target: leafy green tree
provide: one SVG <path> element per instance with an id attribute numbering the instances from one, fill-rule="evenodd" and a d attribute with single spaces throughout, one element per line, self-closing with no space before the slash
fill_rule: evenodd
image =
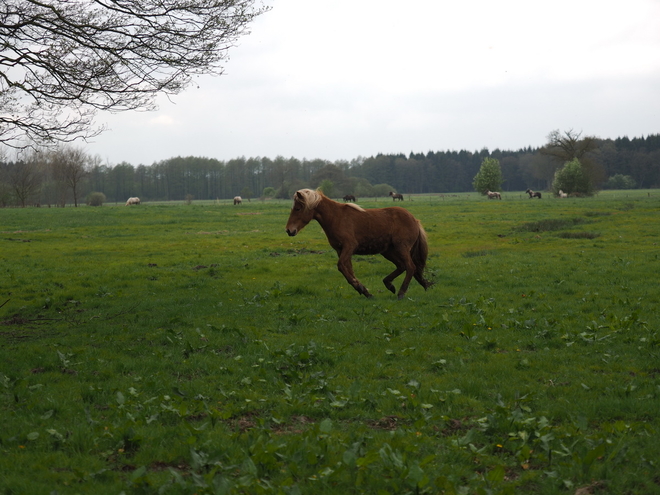
<path id="1" fill-rule="evenodd" d="M 327 197 L 331 197 L 334 192 L 334 184 L 331 180 L 327 179 L 323 179 L 318 189 L 321 190 Z"/>
<path id="2" fill-rule="evenodd" d="M 558 195 L 560 190 L 568 194 L 573 194 L 575 193 L 589 196 L 594 194 L 594 188 L 589 176 L 578 159 L 576 158 L 568 162 L 555 173 L 555 177 L 552 186 L 553 194 Z"/>
<path id="3" fill-rule="evenodd" d="M 479 171 L 475 176 L 473 180 L 473 189 L 483 195 L 485 195 L 488 190 L 493 191 L 498 191 L 501 189 L 502 181 L 502 174 L 499 162 L 499 160 L 491 158 L 484 158 Z"/>
<path id="4" fill-rule="evenodd" d="M 365 179 L 357 179 L 354 187 L 353 194 L 359 198 L 364 197 L 371 197 L 375 196 L 373 186 Z"/>
<path id="5" fill-rule="evenodd" d="M 262 196 L 266 198 L 271 198 L 275 196 L 276 192 L 276 191 L 274 188 L 269 186 L 263 189 Z"/>

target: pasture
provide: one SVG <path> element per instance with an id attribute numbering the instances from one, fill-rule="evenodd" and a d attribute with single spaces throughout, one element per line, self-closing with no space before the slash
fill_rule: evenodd
<path id="1" fill-rule="evenodd" d="M 226 202 L 68 208 L 0 209 L 0 494 L 234 493 L 262 494 L 431 493 L 462 494 L 643 494 L 660 493 L 660 286 L 660 195 L 655 191 L 610 191 L 589 199 L 529 199 L 526 193 L 502 193 L 502 201 L 491 201 L 476 194 L 418 196 L 395 202 L 421 219 L 430 241 L 426 276 L 436 283 L 426 292 L 414 282 L 401 302 L 380 281 L 394 266 L 379 256 L 355 256 L 355 274 L 375 297 L 361 297 L 336 269 L 337 258 L 315 221 L 294 238 L 283 231 L 292 202 L 251 200 L 236 206 Z M 393 205 L 392 199 L 357 200 L 365 208 Z"/>

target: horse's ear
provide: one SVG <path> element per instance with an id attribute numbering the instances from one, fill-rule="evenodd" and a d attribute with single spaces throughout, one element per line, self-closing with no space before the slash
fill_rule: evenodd
<path id="1" fill-rule="evenodd" d="M 295 194 L 294 199 L 302 203 L 304 202 L 304 197 L 299 190 Z"/>

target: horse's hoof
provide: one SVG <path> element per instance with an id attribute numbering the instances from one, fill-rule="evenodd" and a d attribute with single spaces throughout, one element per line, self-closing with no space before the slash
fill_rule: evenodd
<path id="1" fill-rule="evenodd" d="M 405 293 L 399 293 L 398 296 L 398 300 L 401 300 L 405 298 Z"/>

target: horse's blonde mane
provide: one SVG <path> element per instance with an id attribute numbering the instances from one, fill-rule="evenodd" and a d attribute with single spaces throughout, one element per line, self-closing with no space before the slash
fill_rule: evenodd
<path id="1" fill-rule="evenodd" d="M 306 209 L 314 209 L 319 203 L 323 197 L 323 195 L 321 192 L 309 189 L 302 189 L 297 191 L 293 198 L 295 198 L 299 195 L 301 195 L 303 199 L 302 202 Z"/>
<path id="2" fill-rule="evenodd" d="M 363 208 L 356 204 L 352 203 L 348 203 L 345 205 L 353 208 L 359 211 L 366 211 Z"/>
<path id="3" fill-rule="evenodd" d="M 294 201 L 298 200 L 303 204 L 306 209 L 312 209 L 316 208 L 322 199 L 326 196 L 321 192 L 316 190 L 306 189 L 298 190 L 294 196 Z M 359 211 L 365 211 L 363 208 L 356 204 L 352 203 L 349 203 L 345 205 L 353 208 Z M 302 200 L 297 199 L 299 193 L 302 197 Z"/>

